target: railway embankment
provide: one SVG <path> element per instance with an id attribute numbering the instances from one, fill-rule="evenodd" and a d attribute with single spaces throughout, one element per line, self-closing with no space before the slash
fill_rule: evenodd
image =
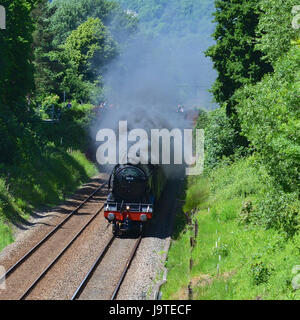
<path id="1" fill-rule="evenodd" d="M 256 168 L 254 156 L 231 163 L 227 162 L 201 176 L 189 180 L 185 198 L 185 205 L 182 211 L 178 212 L 176 226 L 166 264 L 168 271 L 167 283 L 162 287 L 162 299 L 185 299 L 208 300 L 222 299 L 229 300 L 244 299 L 248 300 L 289 299 L 299 299 L 297 266 L 299 265 L 299 253 L 300 237 L 297 233 L 291 236 L 283 229 L 268 227 L 264 222 L 260 214 L 258 206 L 268 191 L 268 187 L 262 178 L 265 174 L 262 168 Z"/>
<path id="2" fill-rule="evenodd" d="M 38 121 L 36 124 L 36 130 L 41 132 L 41 139 L 30 146 L 31 150 L 26 150 L 18 160 L 12 165 L 7 165 L 3 164 L 0 169 L 0 251 L 15 240 L 16 234 L 21 231 L 30 227 L 30 221 L 40 214 L 37 212 L 44 212 L 50 210 L 50 208 L 63 203 L 65 199 L 72 195 L 80 186 L 89 181 L 90 178 L 96 175 L 98 171 L 95 166 L 86 156 L 87 147 L 89 143 L 88 133 L 86 127 L 90 120 L 93 106 L 89 105 L 80 105 L 74 104 L 71 110 L 68 110 L 61 114 L 60 121 L 54 122 L 46 122 Z"/>

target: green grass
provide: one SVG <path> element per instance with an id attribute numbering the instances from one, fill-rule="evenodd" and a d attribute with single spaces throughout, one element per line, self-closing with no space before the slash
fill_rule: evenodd
<path id="1" fill-rule="evenodd" d="M 93 105 L 82 105 L 73 101 L 71 109 L 62 109 L 60 121 L 56 122 L 44 122 L 36 115 L 32 120 L 32 128 L 24 132 L 24 136 L 19 140 L 13 160 L 0 163 L 0 250 L 13 241 L 12 232 L 12 226 L 23 224 L 34 210 L 42 210 L 61 203 L 67 196 L 71 194 L 91 177 L 97 173 L 96 167 L 86 157 L 84 152 L 88 151 L 91 140 L 88 129 L 93 115 Z M 54 104 L 58 108 L 62 107 L 54 103 L 59 97 L 49 97 L 48 103 L 50 107 Z M 46 106 L 39 111 L 45 111 Z M 10 158 L 9 153 L 6 158 Z"/>
<path id="2" fill-rule="evenodd" d="M 0 251 L 8 245 L 13 242 L 13 237 L 11 232 L 11 228 L 7 225 L 0 221 Z"/>
<path id="3" fill-rule="evenodd" d="M 87 160 L 84 154 L 79 151 L 64 151 L 49 147 L 46 153 L 37 158 L 33 158 L 31 163 L 24 163 L 22 167 L 10 167 L 11 176 L 9 180 L 0 179 L 0 250 L 13 241 L 12 230 L 12 225 L 18 225 L 24 222 L 30 215 L 34 209 L 41 209 L 59 204 L 63 201 L 65 197 L 71 194 L 82 184 L 88 181 L 88 179 L 97 173 L 97 170 L 91 162 Z"/>
<path id="4" fill-rule="evenodd" d="M 193 206 L 198 208 L 194 217 L 198 222 L 199 230 L 195 248 L 191 251 L 189 238 L 193 235 L 193 230 L 185 227 L 172 243 L 166 266 L 169 270 L 167 282 L 162 289 L 164 299 L 187 299 L 187 285 L 192 281 L 193 293 L 193 298 L 201 300 L 276 299 L 300 299 L 300 290 L 294 290 L 292 282 L 296 275 L 292 273 L 293 266 L 300 265 L 300 235 L 296 233 L 294 237 L 287 238 L 285 233 L 271 228 L 267 230 L 260 224 L 242 224 L 239 219 L 242 206 L 245 201 L 251 201 L 255 204 L 264 193 L 266 187 L 262 182 L 262 177 L 265 173 L 255 167 L 252 157 L 248 159 L 240 160 L 233 164 L 225 164 L 212 171 L 204 177 L 191 180 L 186 195 L 186 203 L 183 209 L 188 211 Z M 190 258 L 194 259 L 193 267 L 190 272 L 189 268 Z M 198 202 L 190 195 L 198 193 Z M 184 215 L 180 211 L 179 216 Z M 217 269 L 219 263 L 219 274 Z"/>

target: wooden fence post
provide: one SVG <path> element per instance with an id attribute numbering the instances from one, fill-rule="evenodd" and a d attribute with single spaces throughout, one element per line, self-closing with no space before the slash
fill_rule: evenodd
<path id="1" fill-rule="evenodd" d="M 192 283 L 190 282 L 188 286 L 188 300 L 193 300 L 193 294 Z"/>

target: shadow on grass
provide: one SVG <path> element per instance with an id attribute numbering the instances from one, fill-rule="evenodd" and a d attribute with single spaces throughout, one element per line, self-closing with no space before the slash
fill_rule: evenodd
<path id="1" fill-rule="evenodd" d="M 0 195 L 0 205 L 3 217 L 8 221 L 15 225 L 20 229 L 24 229 L 28 226 L 33 225 L 24 218 L 26 213 L 36 218 L 42 218 L 43 216 L 36 213 L 33 210 L 43 209 L 44 210 L 60 203 L 69 195 L 73 193 L 80 185 L 88 181 L 89 177 L 83 165 L 76 160 L 72 155 L 64 151 L 49 150 L 46 154 L 42 155 L 39 159 L 34 159 L 31 164 L 27 164 L 22 168 L 20 167 L 11 169 L 10 184 L 10 194 L 6 194 L 4 189 Z"/>

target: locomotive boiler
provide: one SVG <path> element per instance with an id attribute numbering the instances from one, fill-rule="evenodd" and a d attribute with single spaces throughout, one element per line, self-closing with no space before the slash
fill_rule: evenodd
<path id="1" fill-rule="evenodd" d="M 136 165 L 129 163 L 125 165 L 116 165 L 111 174 L 109 181 L 109 188 L 110 192 L 104 207 L 104 216 L 112 225 L 112 230 L 115 235 L 119 235 L 136 229 L 139 233 L 142 232 L 143 226 L 153 218 L 157 203 L 160 198 L 166 182 L 166 178 L 161 166 L 148 164 L 149 165 L 144 165 L 140 164 Z"/>

